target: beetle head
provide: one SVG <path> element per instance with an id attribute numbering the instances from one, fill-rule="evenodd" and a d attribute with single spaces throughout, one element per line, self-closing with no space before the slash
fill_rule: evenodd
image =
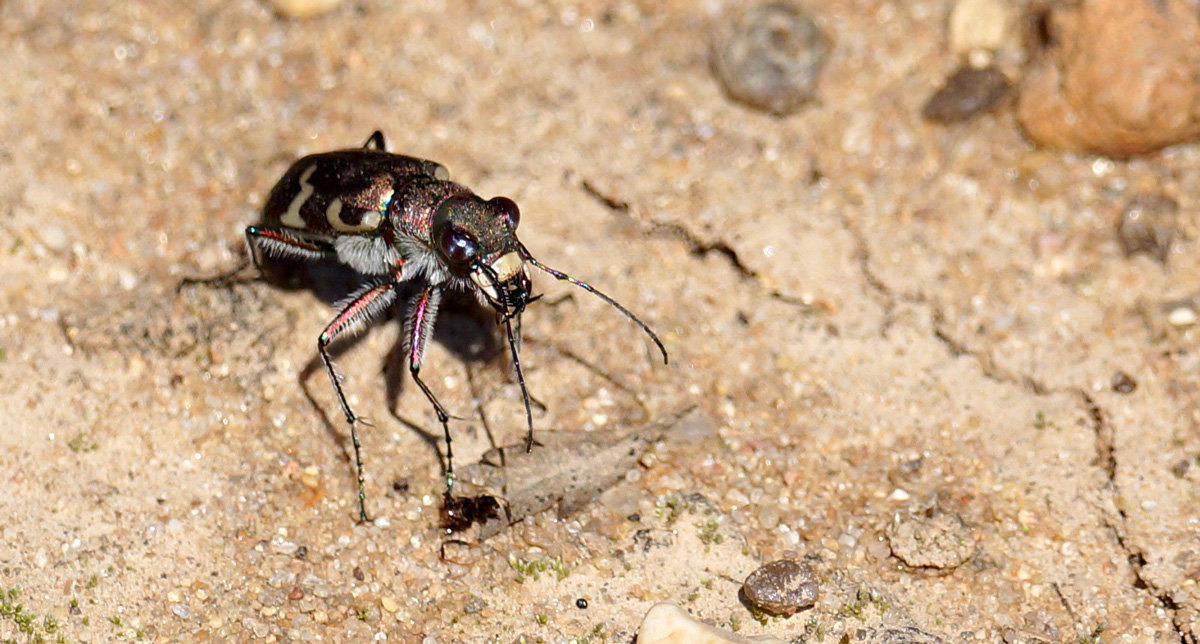
<path id="1" fill-rule="evenodd" d="M 441 203 L 434 214 L 431 231 L 436 250 L 449 272 L 460 278 L 469 277 L 478 288 L 490 306 L 508 318 L 518 316 L 530 300 L 532 286 L 522 249 L 515 233 L 520 215 L 517 205 L 507 197 L 497 197 L 486 201 L 473 194 L 463 193 L 450 197 Z"/>

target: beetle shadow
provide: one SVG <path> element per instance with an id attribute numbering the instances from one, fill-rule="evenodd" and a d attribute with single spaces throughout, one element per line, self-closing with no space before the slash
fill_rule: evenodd
<path id="1" fill-rule="evenodd" d="M 471 370 L 473 365 L 500 362 L 507 347 L 494 313 L 484 307 L 472 294 L 447 290 L 442 298 L 432 340 L 447 349 Z M 259 267 L 262 279 L 273 287 L 288 291 L 307 290 L 330 307 L 329 320 L 338 313 L 337 306 L 371 279 L 331 258 L 314 260 L 298 260 L 291 258 L 263 258 Z M 434 432 L 397 413 L 399 399 L 410 379 L 408 365 L 408 339 L 403 331 L 384 358 L 381 367 L 385 385 L 385 400 L 391 416 L 417 434 L 437 456 L 443 472 L 448 470 L 442 433 L 435 423 Z M 318 382 L 328 382 L 320 355 L 316 350 L 298 376 L 302 392 L 317 413 L 327 433 L 337 443 L 348 463 L 354 464 L 353 444 L 335 405 L 332 411 L 318 401 L 310 387 L 310 379 L 316 374 Z M 385 318 L 373 320 L 363 332 L 336 340 L 328 349 L 335 367 L 340 356 L 358 345 L 371 330 L 384 324 L 399 324 L 403 330 L 413 302 L 425 285 L 420 280 L 399 285 L 396 302 L 389 308 Z M 483 425 L 490 442 L 495 442 L 485 421 Z M 360 418 L 360 424 L 369 426 L 373 423 Z M 423 372 L 430 372 L 428 361 Z M 319 329 L 313 336 L 314 346 Z"/>

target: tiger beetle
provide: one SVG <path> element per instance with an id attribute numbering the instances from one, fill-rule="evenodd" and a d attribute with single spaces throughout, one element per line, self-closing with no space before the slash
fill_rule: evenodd
<path id="1" fill-rule="evenodd" d="M 360 147 L 309 155 L 295 162 L 269 193 L 260 224 L 247 227 L 245 234 L 253 262 L 261 268 L 260 254 L 303 259 L 332 258 L 369 278 L 364 286 L 350 296 L 318 338 L 318 352 L 351 431 L 357 478 L 360 521 L 367 521 L 363 464 L 357 428 L 360 419 L 348 403 L 328 348 L 337 337 L 357 331 L 394 304 L 400 284 L 420 278 L 425 284 L 406 315 L 405 343 L 411 376 L 435 410 L 446 442 L 446 495 L 450 494 L 454 481 L 449 414 L 420 376 L 423 354 L 432 333 L 440 301 L 446 288 L 467 291 L 492 308 L 503 325 L 514 371 L 521 391 L 527 424 L 526 451 L 533 446 L 532 411 L 519 357 L 522 312 L 533 299 L 529 265 L 597 296 L 639 326 L 653 341 L 667 364 L 667 351 L 658 336 L 633 313 L 601 291 L 535 259 L 515 235 L 520 216 L 517 204 L 502 195 L 486 201 L 464 186 L 448 180 L 448 170 L 438 163 L 387 152 L 383 132 L 376 131 Z"/>

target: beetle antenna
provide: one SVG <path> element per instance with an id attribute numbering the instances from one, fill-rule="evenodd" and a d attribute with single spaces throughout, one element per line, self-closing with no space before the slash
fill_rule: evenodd
<path id="1" fill-rule="evenodd" d="M 598 297 L 619 311 L 636 324 L 650 337 L 661 353 L 665 364 L 669 364 L 669 359 L 665 347 L 657 335 L 645 323 L 629 310 L 609 296 L 587 283 L 576 279 L 565 273 L 548 266 L 535 259 L 524 246 L 520 244 L 519 249 L 523 259 L 542 271 L 560 280 L 566 281 Z"/>

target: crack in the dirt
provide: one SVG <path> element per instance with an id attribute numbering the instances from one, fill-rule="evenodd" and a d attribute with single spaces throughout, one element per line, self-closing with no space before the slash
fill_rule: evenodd
<path id="1" fill-rule="evenodd" d="M 1186 630 L 1178 615 L 1183 608 L 1168 593 L 1152 586 L 1145 576 L 1144 571 L 1147 561 L 1143 552 L 1139 549 L 1128 543 L 1123 525 L 1117 525 L 1106 519 L 1104 525 L 1112 535 L 1115 542 L 1122 551 L 1126 554 L 1129 565 L 1134 577 L 1133 587 L 1144 592 L 1154 598 L 1164 609 L 1170 613 L 1172 626 L 1179 639 L 1180 644 L 1200 644 L 1200 640 L 1192 633 Z M 1115 510 L 1123 524 L 1128 520 L 1125 511 L 1115 506 Z"/>
<path id="2" fill-rule="evenodd" d="M 1078 387 L 1049 387 L 1030 375 L 1013 372 L 998 365 L 989 352 L 971 348 L 951 335 L 945 328 L 944 313 L 931 303 L 931 312 L 934 322 L 934 336 L 946 346 L 953 356 L 967 355 L 975 359 L 985 377 L 999 382 L 1018 385 L 1039 397 L 1058 394 L 1068 394 L 1076 397 L 1087 413 L 1094 437 L 1095 464 L 1104 474 L 1112 509 L 1119 518 L 1120 525 L 1114 524 L 1110 517 L 1102 517 L 1102 521 L 1114 537 L 1114 543 L 1125 554 L 1134 578 L 1133 588 L 1152 597 L 1170 614 L 1171 624 L 1181 644 L 1200 644 L 1194 636 L 1186 630 L 1180 616 L 1181 607 L 1168 593 L 1152 585 L 1144 575 L 1146 560 L 1143 552 L 1128 542 L 1124 533 L 1129 517 L 1119 501 L 1121 497 L 1117 479 L 1118 466 L 1115 447 L 1115 431 L 1108 414 L 1085 389 Z"/>
<path id="3" fill-rule="evenodd" d="M 745 264 L 734 248 L 724 241 L 704 242 L 688 229 L 677 223 L 664 224 L 660 223 L 655 225 L 656 230 L 663 231 L 684 241 L 689 246 L 689 251 L 693 256 L 702 257 L 714 253 L 724 258 L 743 280 L 751 282 L 769 297 L 784 304 L 801 308 L 807 313 L 815 310 L 815 305 L 800 298 L 763 286 L 759 273 Z"/>
<path id="4" fill-rule="evenodd" d="M 705 257 L 714 253 L 724 258 L 743 280 L 751 282 L 769 297 L 785 304 L 799 307 L 807 311 L 813 310 L 814 306 L 800 298 L 763 286 L 759 273 L 747 265 L 733 247 L 725 241 L 706 242 L 682 224 L 650 221 L 651 232 L 666 235 L 683 241 L 688 247 L 689 253 L 696 257 Z M 615 197 L 600 190 L 584 178 L 579 184 L 586 194 L 595 199 L 607 208 L 622 215 L 629 215 L 632 208 L 630 202 Z"/>
<path id="5" fill-rule="evenodd" d="M 1153 586 L 1144 575 L 1145 555 L 1126 540 L 1125 530 L 1129 518 L 1119 503 L 1115 441 L 1115 431 L 1108 414 L 1083 387 L 1051 387 L 1031 375 L 1008 369 L 997 363 L 990 352 L 972 347 L 951 333 L 943 311 L 934 300 L 922 294 L 896 293 L 871 268 L 871 250 L 866 238 L 847 216 L 842 216 L 842 225 L 856 241 L 855 255 L 864 281 L 884 302 L 884 323 L 880 331 L 886 331 L 891 322 L 891 313 L 897 300 L 926 306 L 930 312 L 933 336 L 944 345 L 952 356 L 969 356 L 974 359 L 984 377 L 996 382 L 1019 386 L 1038 397 L 1060 394 L 1068 394 L 1076 397 L 1088 415 L 1094 437 L 1095 463 L 1104 474 L 1112 507 L 1120 521 L 1120 525 L 1114 524 L 1110 517 L 1102 517 L 1102 521 L 1112 534 L 1115 544 L 1125 554 L 1134 577 L 1133 588 L 1154 598 L 1170 615 L 1172 626 L 1181 644 L 1200 644 L 1195 635 L 1187 631 L 1180 618 L 1181 607 L 1168 593 Z M 1067 604 L 1073 619 L 1078 622 Z"/>
<path id="6" fill-rule="evenodd" d="M 1083 387 L 1051 387 L 1031 375 L 1012 370 L 998 364 L 990 352 L 972 347 L 952 334 L 943 309 L 923 293 L 912 294 L 893 290 L 871 267 L 872 255 L 867 238 L 847 215 L 841 215 L 841 224 L 854 240 L 854 256 L 863 280 L 881 302 L 884 320 L 879 331 L 884 334 L 892 323 L 897 301 L 926 306 L 930 313 L 933 336 L 944 345 L 952 356 L 969 356 L 976 361 L 984 377 L 1003 384 L 1016 385 L 1038 397 L 1066 394 L 1076 397 L 1088 416 L 1094 438 L 1095 464 L 1104 473 L 1112 507 L 1120 521 L 1118 526 L 1109 516 L 1101 518 L 1118 548 L 1126 554 L 1134 579 L 1133 587 L 1154 598 L 1171 616 L 1171 623 L 1181 644 L 1200 644 L 1200 640 L 1186 630 L 1180 618 L 1181 607 L 1169 594 L 1153 587 L 1144 574 L 1146 559 L 1142 552 L 1127 542 L 1124 528 L 1128 521 L 1127 512 L 1118 504 L 1117 466 L 1114 429 L 1107 413 Z M 811 309 L 811 304 L 763 286 L 759 274 L 742 261 L 736 250 L 725 241 L 705 242 L 682 224 L 652 222 L 652 230 L 668 234 L 684 241 L 692 255 L 702 257 L 714 252 L 725 258 L 742 278 L 749 281 L 778 301 Z M 629 202 L 615 198 L 600 191 L 584 179 L 580 184 L 586 193 L 614 211 L 628 216 L 632 207 Z M 1073 620 L 1080 623 L 1056 583 L 1055 588 Z"/>
<path id="7" fill-rule="evenodd" d="M 876 275 L 870 265 L 871 259 L 870 247 L 865 236 L 859 228 L 844 212 L 839 217 L 841 225 L 850 235 L 854 242 L 854 256 L 860 272 L 869 289 L 881 300 L 883 320 L 880 329 L 881 334 L 885 333 L 892 324 L 894 311 L 897 299 L 908 301 L 912 298 L 904 294 L 897 294 L 880 278 Z"/>
<path id="8" fill-rule="evenodd" d="M 972 348 L 965 343 L 955 338 L 947 329 L 948 324 L 945 319 L 944 312 L 932 302 L 925 302 L 930 309 L 934 337 L 944 344 L 952 355 L 957 356 L 967 355 L 976 360 L 980 367 L 981 373 L 987 378 L 999 383 L 1019 385 L 1036 396 L 1041 397 L 1057 393 L 1087 394 L 1081 389 L 1049 387 L 1030 375 L 1016 372 L 999 365 L 989 352 Z"/>
<path id="9" fill-rule="evenodd" d="M 892 323 L 893 312 L 898 301 L 925 306 L 930 312 L 933 336 L 954 356 L 968 356 L 974 359 L 984 377 L 1000 383 L 1018 386 L 1038 397 L 1066 394 L 1076 397 L 1088 415 L 1094 437 L 1095 463 L 1104 474 L 1112 505 L 1122 525 L 1114 525 L 1107 516 L 1101 519 L 1114 536 L 1114 543 L 1127 557 L 1134 579 L 1134 588 L 1154 598 L 1171 616 L 1171 623 L 1181 644 L 1200 644 L 1194 636 L 1185 630 L 1179 615 L 1181 608 L 1170 595 L 1153 587 L 1145 577 L 1143 570 L 1146 562 L 1144 554 L 1126 541 L 1123 527 L 1128 520 L 1125 510 L 1118 505 L 1117 466 L 1115 447 L 1115 432 L 1108 414 L 1083 387 L 1052 387 L 1031 375 L 1009 369 L 999 364 L 990 352 L 972 347 L 952 334 L 944 312 L 933 299 L 922 293 L 914 294 L 894 291 L 871 267 L 872 253 L 867 239 L 848 216 L 843 215 L 840 222 L 855 242 L 854 255 L 863 280 L 881 302 L 884 321 L 879 332 L 885 333 Z M 694 254 L 705 254 L 708 248 L 678 226 L 679 233 L 692 245 Z M 1073 621 L 1079 622 L 1058 590 Z M 718 243 L 720 248 L 727 249 L 733 259 L 737 259 L 732 250 L 722 243 Z M 747 277 L 757 278 L 753 271 L 742 270 Z M 742 268 L 739 261 L 735 266 Z"/>
<path id="10" fill-rule="evenodd" d="M 1096 456 L 1100 465 L 1105 471 L 1107 480 L 1115 492 L 1117 467 L 1115 452 L 1115 435 L 1107 414 L 1087 391 L 1080 389 L 1076 392 L 1081 398 L 1092 422 L 1096 445 Z M 1118 511 L 1124 516 L 1124 512 L 1118 507 Z"/>
<path id="11" fill-rule="evenodd" d="M 1134 578 L 1133 588 L 1155 599 L 1170 615 L 1172 626 L 1181 644 L 1200 644 L 1196 637 L 1185 629 L 1180 616 L 1181 607 L 1167 592 L 1152 585 L 1144 575 L 1146 560 L 1143 552 L 1128 542 L 1125 535 L 1125 527 L 1128 523 L 1127 513 L 1121 505 L 1117 475 L 1118 467 L 1115 445 L 1116 431 L 1103 407 L 1082 387 L 1049 387 L 1032 376 L 1005 369 L 996 363 L 990 352 L 971 348 L 946 331 L 944 315 L 940 308 L 930 304 L 934 326 L 933 335 L 946 346 L 953 356 L 966 355 L 975 359 L 985 377 L 998 382 L 1019 385 L 1038 397 L 1059 394 L 1068 394 L 1077 398 L 1088 416 L 1094 438 L 1095 465 L 1104 473 L 1112 509 L 1119 518 L 1120 525 L 1114 524 L 1110 517 L 1102 517 L 1102 521 L 1112 534 L 1117 547 L 1125 554 Z"/>
<path id="12" fill-rule="evenodd" d="M 689 229 L 678 223 L 666 223 L 650 222 L 652 232 L 664 233 L 682 240 L 688 245 L 690 253 L 694 256 L 702 257 L 714 252 L 724 257 L 743 279 L 759 282 L 759 275 L 743 262 L 736 251 L 728 244 L 722 241 L 707 243 L 703 241 Z M 622 215 L 629 215 L 632 208 L 631 203 L 601 191 L 586 179 L 581 179 L 580 186 L 586 194 L 595 199 L 607 208 Z"/>
<path id="13" fill-rule="evenodd" d="M 1181 608 L 1168 593 L 1153 586 L 1146 578 L 1143 571 L 1146 561 L 1144 554 L 1126 540 L 1125 533 L 1128 517 L 1119 501 L 1121 497 L 1117 480 L 1118 466 L 1115 447 L 1115 429 L 1109 419 L 1109 415 L 1085 389 L 1080 387 L 1050 387 L 1030 375 L 1013 372 L 997 364 L 990 352 L 971 348 L 946 331 L 944 315 L 940 308 L 930 304 L 934 325 L 933 335 L 946 346 L 953 356 L 966 355 L 975 359 L 985 377 L 998 382 L 1019 385 L 1037 397 L 1059 394 L 1068 394 L 1077 398 L 1088 415 L 1094 439 L 1095 464 L 1104 474 L 1111 506 L 1119 519 L 1120 525 L 1115 525 L 1110 517 L 1102 517 L 1102 521 L 1112 534 L 1117 547 L 1125 554 L 1134 578 L 1133 588 L 1152 597 L 1170 614 L 1171 624 L 1181 644 L 1200 644 L 1192 634 L 1186 631 L 1179 615 Z"/>
<path id="14" fill-rule="evenodd" d="M 631 208 L 630 203 L 616 198 L 603 192 L 586 179 L 582 179 L 580 184 L 585 193 L 598 201 L 606 207 L 612 210 L 622 213 L 628 213 Z"/>
<path id="15" fill-rule="evenodd" d="M 759 274 L 743 262 L 736 250 L 724 241 L 708 242 L 703 241 L 689 229 L 678 223 L 654 223 L 654 229 L 658 232 L 662 232 L 680 239 L 687 244 L 690 254 L 697 257 L 705 257 L 711 253 L 715 253 L 723 257 L 742 279 L 754 282 L 765 290 L 770 290 L 762 287 Z M 773 296 L 777 295 L 775 291 L 771 291 Z"/>
<path id="16" fill-rule="evenodd" d="M 1115 448 L 1115 433 L 1107 413 L 1087 392 L 1080 389 L 1078 392 L 1091 418 L 1096 436 L 1097 457 L 1106 473 L 1108 485 L 1112 492 L 1112 506 L 1121 523 L 1117 525 L 1110 520 L 1104 520 L 1104 525 L 1111 533 L 1116 544 L 1126 555 L 1134 580 L 1134 588 L 1154 597 L 1164 609 L 1170 613 L 1172 625 L 1181 644 L 1200 644 L 1194 633 L 1187 631 L 1179 616 L 1182 608 L 1168 592 L 1153 585 L 1147 578 L 1144 571 L 1147 561 L 1143 551 L 1128 542 L 1125 529 L 1129 521 L 1127 513 L 1119 502 L 1120 497 L 1117 484 L 1117 464 Z"/>

